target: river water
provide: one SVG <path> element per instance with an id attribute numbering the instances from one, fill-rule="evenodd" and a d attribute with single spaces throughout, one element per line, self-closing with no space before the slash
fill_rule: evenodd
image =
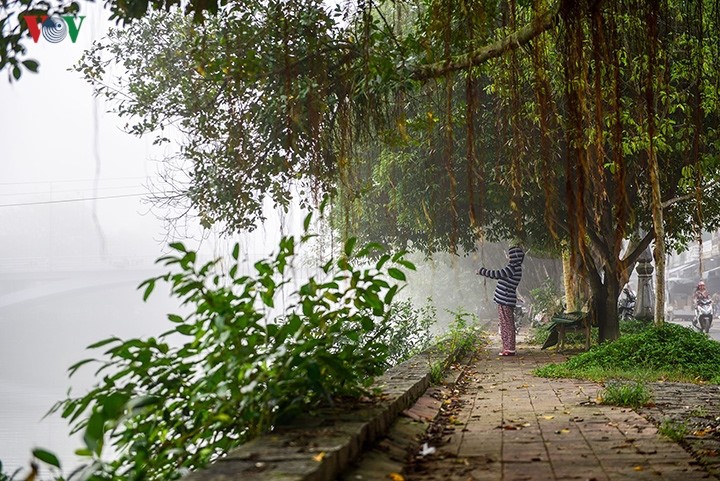
<path id="1" fill-rule="evenodd" d="M 143 280 L 163 272 L 156 270 L 110 271 L 0 274 L 0 457 L 6 473 L 27 467 L 32 447 L 42 447 L 59 454 L 66 475 L 77 462 L 73 453 L 81 444 L 80 437 L 69 437 L 67 423 L 57 415 L 42 419 L 53 404 L 66 396 L 68 387 L 73 386 L 73 393 L 82 394 L 93 382 L 93 368 L 81 370 L 69 380 L 66 369 L 78 360 L 92 356 L 85 349 L 87 345 L 111 335 L 127 338 L 157 335 L 167 329 L 166 313 L 178 311 L 177 303 L 168 296 L 167 289 L 162 286 L 144 304 L 141 292 L 135 288 Z"/>

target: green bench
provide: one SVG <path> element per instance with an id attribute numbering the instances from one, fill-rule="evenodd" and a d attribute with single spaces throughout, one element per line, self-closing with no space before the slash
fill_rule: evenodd
<path id="1" fill-rule="evenodd" d="M 541 349 L 545 349 L 557 345 L 556 351 L 560 352 L 564 349 L 565 335 L 566 331 L 571 330 L 584 330 L 586 339 L 585 349 L 589 350 L 590 346 L 592 322 L 588 313 L 583 311 L 576 311 L 572 312 L 565 312 L 559 313 L 553 316 L 548 326 L 550 333 L 547 339 Z"/>

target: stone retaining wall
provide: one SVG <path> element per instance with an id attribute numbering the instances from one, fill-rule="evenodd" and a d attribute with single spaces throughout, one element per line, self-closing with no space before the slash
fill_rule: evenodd
<path id="1" fill-rule="evenodd" d="M 278 427 L 275 431 L 261 436 L 235 449 L 203 470 L 196 471 L 185 477 L 183 481 L 277 480 L 288 481 L 332 481 L 362 452 L 363 448 L 385 434 L 398 416 L 421 396 L 431 384 L 430 368 L 432 361 L 449 361 L 450 354 L 435 350 L 420 354 L 401 364 L 392 368 L 376 380 L 374 386 L 382 390 L 381 401 L 368 404 L 366 408 L 346 409 L 326 409 L 314 416 L 306 416 L 296 420 L 292 425 Z"/>

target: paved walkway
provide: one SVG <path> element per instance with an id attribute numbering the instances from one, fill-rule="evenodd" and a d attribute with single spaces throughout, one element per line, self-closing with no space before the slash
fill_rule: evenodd
<path id="1" fill-rule="evenodd" d="M 702 469 L 681 446 L 657 434 L 655 426 L 632 410 L 595 404 L 596 396 L 601 387 L 594 383 L 575 380 L 553 380 L 534 377 L 530 372 L 541 364 L 562 361 L 562 356 L 519 344 L 519 355 L 514 357 L 498 357 L 498 346 L 491 346 L 466 372 L 464 393 L 460 395 L 459 407 L 450 420 L 450 426 L 439 438 L 438 452 L 418 463 L 404 475 L 406 480 L 463 480 L 484 481 L 575 480 L 598 481 L 641 480 L 671 480 L 686 481 L 715 478 Z"/>

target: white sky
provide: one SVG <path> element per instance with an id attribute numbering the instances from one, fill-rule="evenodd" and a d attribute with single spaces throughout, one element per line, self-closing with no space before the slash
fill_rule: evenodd
<path id="1" fill-rule="evenodd" d="M 8 83 L 6 71 L 0 78 L 0 224 L 0 272 L 35 265 L 39 270 L 50 263 L 53 269 L 79 269 L 84 265 L 97 267 L 109 263 L 118 266 L 128 262 L 148 264 L 161 254 L 165 231 L 162 222 L 148 212 L 149 207 L 138 194 L 147 193 L 147 187 L 161 165 L 157 160 L 167 152 L 152 146 L 152 139 L 138 139 L 120 130 L 125 121 L 109 113 L 103 98 L 93 99 L 91 87 L 77 73 L 68 71 L 95 39 L 101 38 L 112 24 L 99 4 L 83 3 L 82 15 L 87 15 L 74 45 L 69 38 L 53 45 L 41 37 L 38 43 L 27 40 L 28 57 L 40 61 L 39 74 L 25 72 L 20 81 Z M 251 250 L 255 244 L 261 249 L 276 242 L 266 238 L 266 233 L 275 239 L 279 230 L 271 223 L 250 239 L 244 236 Z M 98 197 L 121 197 L 81 202 L 57 202 L 95 196 L 96 156 L 93 148 L 97 140 L 99 158 Z M 214 251 L 227 249 L 223 241 Z M 196 247 L 198 242 L 187 241 L 188 245 Z M 11 206 L 38 202 L 42 204 Z"/>

